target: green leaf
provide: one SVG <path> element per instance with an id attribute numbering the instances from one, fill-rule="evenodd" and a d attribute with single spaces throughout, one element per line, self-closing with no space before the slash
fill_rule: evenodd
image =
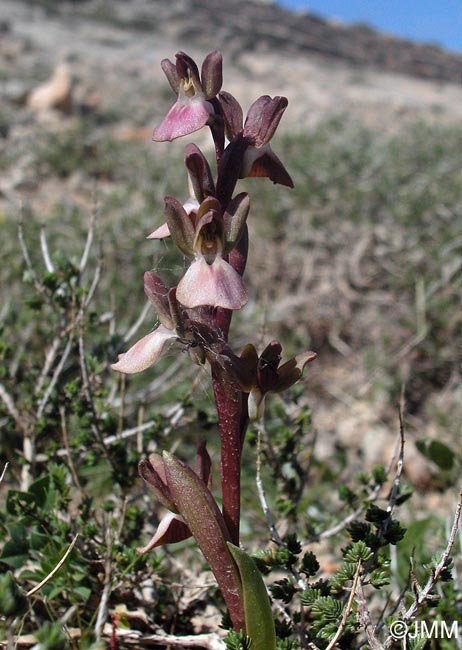
<path id="1" fill-rule="evenodd" d="M 428 447 L 428 458 L 432 460 L 440 469 L 444 470 L 448 470 L 452 469 L 454 462 L 454 453 L 448 446 L 441 442 L 437 440 L 432 440 Z"/>
<path id="2" fill-rule="evenodd" d="M 0 558 L 2 562 L 13 568 L 19 568 L 23 567 L 28 558 L 29 548 L 29 544 L 27 535 L 27 531 L 24 525 L 20 524 L 15 524 L 7 528 L 11 538 L 4 545 Z"/>
<path id="3" fill-rule="evenodd" d="M 281 580 L 277 581 L 271 585 L 270 590 L 273 597 L 281 600 L 287 604 L 291 601 L 295 593 L 295 589 L 291 582 L 286 578 Z"/>
<path id="4" fill-rule="evenodd" d="M 428 459 L 435 463 L 441 470 L 451 470 L 454 464 L 454 452 L 445 444 L 437 440 L 418 440 L 415 444 L 420 453 Z"/>
<path id="5" fill-rule="evenodd" d="M 372 558 L 373 554 L 370 548 L 361 540 L 356 542 L 346 549 L 344 553 L 344 559 L 346 563 L 356 563 L 360 561 L 365 562 Z"/>
<path id="6" fill-rule="evenodd" d="M 28 604 L 27 599 L 17 584 L 13 575 L 9 570 L 8 572 L 0 576 L 0 615 L 7 617 L 7 618 L 20 616 L 26 612 L 28 608 Z"/>
<path id="7" fill-rule="evenodd" d="M 231 629 L 225 639 L 226 646 L 226 650 L 250 650 L 252 642 L 249 637 L 242 633 L 238 633 Z"/>
<path id="8" fill-rule="evenodd" d="M 18 490 L 10 489 L 7 496 L 6 509 L 9 515 L 23 515 L 26 508 L 30 510 L 35 508 L 36 502 L 34 495 L 27 492 L 23 492 Z"/>
<path id="9" fill-rule="evenodd" d="M 50 540 L 49 535 L 36 531 L 32 531 L 30 535 L 30 546 L 32 550 L 40 550 L 48 544 Z"/>
<path id="10" fill-rule="evenodd" d="M 228 542 L 228 547 L 237 565 L 242 583 L 242 593 L 244 605 L 246 632 L 252 641 L 252 650 L 276 650 L 276 639 L 274 622 L 268 596 L 264 582 L 252 558 L 239 548 Z"/>
<path id="11" fill-rule="evenodd" d="M 300 568 L 300 572 L 307 576 L 313 576 L 320 570 L 320 565 L 316 557 L 312 551 L 308 551 L 303 556 Z"/>
<path id="12" fill-rule="evenodd" d="M 390 514 L 385 510 L 379 507 L 372 503 L 367 510 L 365 516 L 366 521 L 370 522 L 376 525 L 380 525 L 383 522 L 389 518 Z"/>
<path id="13" fill-rule="evenodd" d="M 78 595 L 79 599 L 85 602 L 87 601 L 91 594 L 91 589 L 87 587 L 82 586 L 78 586 L 73 588 L 73 594 Z"/>

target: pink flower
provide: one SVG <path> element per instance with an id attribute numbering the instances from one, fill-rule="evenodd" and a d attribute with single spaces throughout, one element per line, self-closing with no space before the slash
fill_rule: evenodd
<path id="1" fill-rule="evenodd" d="M 127 352 L 120 355 L 117 363 L 111 365 L 112 369 L 125 374 L 134 374 L 147 369 L 157 361 L 167 346 L 176 341 L 180 342 L 186 345 L 193 341 L 189 317 L 186 313 L 182 314 L 176 299 L 176 289 L 168 290 L 160 278 L 152 272 L 146 272 L 144 276 L 144 288 L 148 298 L 154 306 L 160 323 L 159 327 L 135 343 Z M 200 350 L 195 350 L 196 353 L 194 359 L 200 363 L 204 361 Z"/>
<path id="2" fill-rule="evenodd" d="M 215 112 L 213 104 L 210 100 L 214 99 L 221 88 L 222 82 L 222 58 L 220 52 L 212 51 L 204 60 L 200 77 L 196 62 L 183 52 L 176 53 L 176 65 L 166 58 L 162 61 L 161 66 L 173 90 L 177 95 L 177 100 L 164 119 L 154 131 L 152 140 L 161 141 L 171 141 L 199 130 L 212 120 Z"/>
<path id="3" fill-rule="evenodd" d="M 233 310 L 240 309 L 248 300 L 247 292 L 242 278 L 225 259 L 228 254 L 238 243 L 244 229 L 250 205 L 248 194 L 242 193 L 231 200 L 223 215 L 219 203 L 215 198 L 210 196 L 203 200 L 197 212 L 193 211 L 188 212 L 174 197 L 166 197 L 166 216 L 169 231 L 174 241 L 183 253 L 195 258 L 178 285 L 176 295 L 179 302 L 189 308 L 193 308 L 206 305 Z"/>

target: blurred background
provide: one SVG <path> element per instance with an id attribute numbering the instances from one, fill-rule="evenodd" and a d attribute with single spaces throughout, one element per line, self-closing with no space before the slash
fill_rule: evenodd
<path id="1" fill-rule="evenodd" d="M 36 418 L 41 396 L 31 398 L 56 332 L 63 353 L 69 332 L 59 337 L 60 317 L 36 292 L 30 269 L 25 265 L 16 227 L 20 218 L 32 265 L 55 301 L 69 289 L 94 214 L 98 220 L 86 272 L 89 287 L 100 259 L 104 260 L 84 335 L 102 435 L 112 435 L 148 421 L 143 440 L 128 437 L 117 451 L 133 485 L 140 451 L 156 444 L 178 444 L 178 430 L 187 441 L 216 424 L 208 377 L 191 366 L 187 357 L 170 351 L 159 367 L 121 383 L 107 367 L 124 348 L 156 325 L 154 313 L 144 309 L 143 271 L 155 268 L 169 284 L 177 282 L 187 264 L 170 245 L 144 239 L 163 219 L 163 196 L 170 193 L 185 201 L 184 139 L 170 144 L 151 142 L 152 130 L 175 100 L 159 64 L 183 49 L 200 63 L 208 51 L 220 48 L 224 57 L 224 89 L 236 96 L 245 109 L 261 94 L 286 95 L 290 102 L 272 146 L 295 180 L 294 191 L 250 178 L 239 186 L 251 194 L 251 254 L 246 276 L 251 298 L 248 305 L 236 316 L 232 344 L 238 350 L 251 340 L 261 348 L 274 337 L 282 340 L 286 357 L 309 348 L 319 353 L 300 389 L 274 402 L 289 422 L 303 409 L 313 409 L 308 446 L 316 439 L 316 457 L 329 485 L 388 461 L 398 430 L 398 402 L 405 386 L 406 480 L 416 491 L 412 516 L 431 520 L 438 506 L 452 504 L 461 466 L 462 256 L 462 77 L 461 12 L 457 2 L 280 2 L 232 0 L 33 1 L 3 0 L 0 9 L 0 168 L 2 382 L 24 417 Z M 93 447 L 92 428 L 75 409 L 84 402 L 78 361 L 70 356 L 35 429 L 38 476 L 41 462 L 62 447 L 62 408 L 72 415 L 69 433 L 76 450 Z M 23 461 L 18 426 L 3 402 L 1 452 L 19 483 Z M 110 468 L 102 472 L 97 451 L 84 479 L 113 488 Z M 321 473 L 315 479 L 310 512 L 324 508 Z M 207 130 L 186 138 L 211 152 Z M 59 355 L 43 374 L 50 383 Z M 90 460 L 76 459 L 77 470 Z M 341 505 L 333 495 L 332 512 Z"/>
<path id="2" fill-rule="evenodd" d="M 119 328 L 143 306 L 142 271 L 153 266 L 171 282 L 179 278 L 183 262 L 167 247 L 145 241 L 145 235 L 162 222 L 163 194 L 186 195 L 182 140 L 169 145 L 151 143 L 151 131 L 174 99 L 158 63 L 182 48 L 199 60 L 214 47 L 224 54 L 224 88 L 235 95 L 246 109 L 259 94 L 286 95 L 290 101 L 274 146 L 295 179 L 295 191 L 250 181 L 241 184 L 252 195 L 252 250 L 247 276 L 252 299 L 238 320 L 237 346 L 250 340 L 282 337 L 289 354 L 309 346 L 321 355 L 311 368 L 306 398 L 316 405 L 316 420 L 326 444 L 360 445 L 367 456 L 382 456 L 385 442 L 393 439 L 396 426 L 396 400 L 405 382 L 411 436 L 457 437 L 460 430 L 460 348 L 461 182 L 462 56 L 433 43 L 460 49 L 460 14 L 454 3 L 378 3 L 294 2 L 278 3 L 232 0 L 233 11 L 225 11 L 220 0 L 135 1 L 27 2 L 5 0 L 1 8 L 0 205 L 5 257 L 2 273 L 5 306 L 11 300 L 20 263 L 15 223 L 21 206 L 27 214 L 27 228 L 34 248 L 35 227 L 45 223 L 52 242 L 70 253 L 77 251 L 94 205 L 98 206 L 105 259 L 104 287 L 97 299 L 113 314 Z M 206 130 L 189 139 L 210 148 Z M 154 321 L 151 313 L 143 325 L 146 332 Z"/>

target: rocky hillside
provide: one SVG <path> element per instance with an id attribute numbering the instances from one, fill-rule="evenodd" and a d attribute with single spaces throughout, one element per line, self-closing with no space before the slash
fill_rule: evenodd
<path id="1" fill-rule="evenodd" d="M 122 24 L 150 30 L 161 35 L 168 34 L 176 40 L 192 42 L 207 49 L 212 39 L 218 48 L 234 51 L 235 55 L 243 51 L 276 51 L 282 54 L 317 54 L 327 58 L 343 61 L 356 66 L 372 66 L 376 69 L 435 80 L 462 83 L 462 57 L 431 44 L 419 44 L 382 34 L 362 24 L 349 26 L 322 19 L 308 12 L 292 12 L 265 0 L 227 0 L 226 7 L 222 0 L 139 0 L 125 1 L 91 0 L 87 2 L 51 2 L 42 0 L 41 4 L 51 9 L 66 12 L 70 10 L 112 17 Z"/>
<path id="2" fill-rule="evenodd" d="M 20 104 L 37 85 L 49 78 L 59 63 L 66 62 L 72 79 L 73 105 L 98 111 L 123 112 L 130 126 L 150 127 L 168 107 L 170 100 L 158 62 L 182 49 L 201 60 L 210 49 L 221 49 L 224 55 L 225 88 L 240 97 L 245 107 L 260 94 L 286 95 L 290 105 L 281 129 L 304 130 L 331 116 L 349 115 L 373 127 L 391 131 L 410 121 L 459 122 L 462 118 L 461 57 L 435 47 L 419 45 L 385 36 L 365 27 L 347 27 L 321 20 L 309 14 L 296 14 L 266 2 L 229 0 L 226 12 L 222 0 L 110 0 L 60 2 L 53 0 L 4 0 L 0 5 L 0 73 L 2 80 L 0 95 L 5 107 Z"/>

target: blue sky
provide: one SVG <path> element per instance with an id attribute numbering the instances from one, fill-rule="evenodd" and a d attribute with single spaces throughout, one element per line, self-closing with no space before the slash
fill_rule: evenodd
<path id="1" fill-rule="evenodd" d="M 308 10 L 323 17 L 340 19 L 344 22 L 364 22 L 382 31 L 417 41 L 434 43 L 462 53 L 462 0 L 277 0 L 278 4 L 294 9 Z"/>

